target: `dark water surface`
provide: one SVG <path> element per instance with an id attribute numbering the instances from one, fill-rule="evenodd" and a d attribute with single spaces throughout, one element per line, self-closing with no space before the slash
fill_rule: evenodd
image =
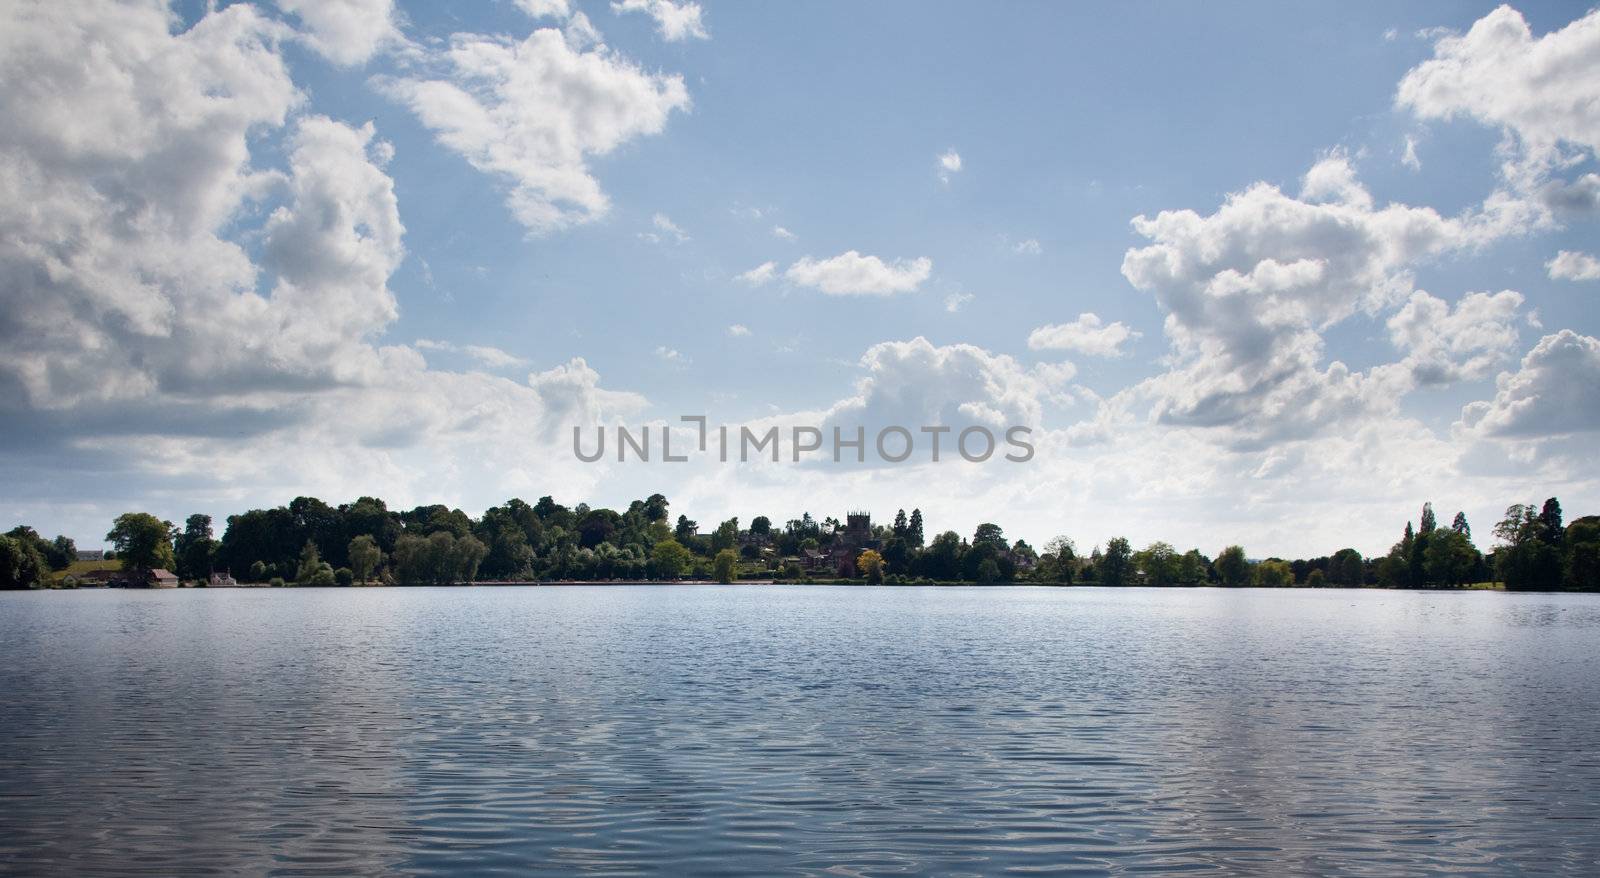
<path id="1" fill-rule="evenodd" d="M 787 875 L 1127 874 L 1191 871 L 1255 875 L 1600 874 L 1600 596 L 1332 591 L 692 587 L 103 591 L 0 594 L 0 872 L 310 874 L 634 873 Z"/>

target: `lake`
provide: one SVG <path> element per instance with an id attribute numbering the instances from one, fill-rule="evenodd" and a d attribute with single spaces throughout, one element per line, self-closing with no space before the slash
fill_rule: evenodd
<path id="1" fill-rule="evenodd" d="M 843 875 L 1116 875 L 1179 871 L 1266 875 L 1597 874 L 1600 865 L 1600 595 L 1347 591 L 747 586 L 577 586 L 521 588 L 0 592 L 0 872 L 93 874 L 218 872 L 291 875 L 513 873 Z"/>

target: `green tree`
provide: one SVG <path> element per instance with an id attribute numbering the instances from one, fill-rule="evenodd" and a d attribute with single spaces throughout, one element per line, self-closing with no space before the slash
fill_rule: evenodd
<path id="1" fill-rule="evenodd" d="M 1184 585 L 1198 585 L 1204 583 L 1206 578 L 1207 559 L 1196 549 L 1191 549 L 1182 556 L 1179 562 L 1178 581 Z"/>
<path id="2" fill-rule="evenodd" d="M 680 543 L 675 540 L 664 540 L 656 544 L 652 551 L 652 560 L 658 577 L 664 579 L 677 579 L 692 560 L 692 554 Z M 680 525 L 683 520 L 680 516 Z"/>
<path id="3" fill-rule="evenodd" d="M 174 534 L 172 524 L 147 513 L 126 513 L 116 518 L 112 529 L 105 538 L 115 549 L 125 571 L 147 571 L 157 569 L 170 569 L 176 566 L 172 542 Z"/>
<path id="4" fill-rule="evenodd" d="M 1328 577 L 1335 585 L 1347 587 L 1359 587 L 1364 584 L 1364 570 L 1362 555 L 1352 548 L 1344 548 L 1335 553 L 1330 560 Z"/>
<path id="5" fill-rule="evenodd" d="M 953 531 L 946 531 L 936 536 L 931 544 L 922 554 L 922 565 L 923 574 L 935 580 L 951 581 L 959 578 L 961 556 L 963 551 L 960 536 Z"/>
<path id="6" fill-rule="evenodd" d="M 177 567 L 175 572 L 183 579 L 204 579 L 210 575 L 220 544 L 213 537 L 211 515 L 195 514 L 188 517 L 184 530 L 175 537 L 174 553 Z"/>
<path id="7" fill-rule="evenodd" d="M 1285 587 L 1294 585 L 1295 580 L 1291 566 L 1286 562 L 1280 559 L 1268 559 L 1256 565 L 1254 571 L 1255 584 L 1261 587 Z"/>
<path id="8" fill-rule="evenodd" d="M 738 518 L 734 517 L 722 522 L 711 535 L 711 548 L 714 553 L 726 549 L 732 549 L 737 545 L 738 531 Z"/>
<path id="9" fill-rule="evenodd" d="M 1515 504 L 1507 508 L 1505 516 L 1493 531 L 1500 542 L 1495 554 L 1498 575 L 1508 590 L 1545 589 L 1558 588 L 1561 580 L 1561 557 L 1559 549 L 1550 542 L 1550 525 L 1560 520 L 1559 504 L 1552 499 L 1540 511 L 1531 505 Z"/>
<path id="10" fill-rule="evenodd" d="M 1319 569 L 1312 569 L 1308 575 L 1306 581 L 1306 586 L 1314 588 L 1323 588 L 1326 584 L 1326 577 L 1323 571 Z"/>
<path id="11" fill-rule="evenodd" d="M 1567 526 L 1564 542 L 1564 587 L 1573 590 L 1593 591 L 1600 590 L 1600 516 L 1586 516 L 1576 519 Z"/>
<path id="12" fill-rule="evenodd" d="M 1232 545 L 1223 549 L 1219 554 L 1214 564 L 1218 577 L 1224 586 L 1237 587 L 1249 584 L 1251 575 L 1250 566 L 1243 548 L 1237 545 Z"/>
<path id="13" fill-rule="evenodd" d="M 1132 551 L 1129 541 L 1122 537 L 1114 537 L 1108 541 L 1099 565 L 1099 578 L 1101 583 L 1108 586 L 1122 586 L 1127 584 L 1132 565 Z"/>
<path id="14" fill-rule="evenodd" d="M 1179 576 L 1180 559 L 1175 550 L 1170 544 L 1157 541 L 1134 556 L 1134 566 L 1144 572 L 1148 584 L 1155 586 L 1170 586 L 1177 583 Z"/>
<path id="15" fill-rule="evenodd" d="M 986 585 L 995 583 L 1000 579 L 1001 573 L 999 566 L 993 558 L 985 558 L 978 567 L 976 581 L 980 584 Z"/>
<path id="16" fill-rule="evenodd" d="M 925 544 L 923 516 L 919 508 L 914 508 L 911 514 L 907 531 L 907 542 L 913 549 L 921 549 Z"/>
<path id="17" fill-rule="evenodd" d="M 765 538 L 771 533 L 771 522 L 769 517 L 763 515 L 754 517 L 751 521 L 750 526 L 750 533 L 757 536 Z"/>
<path id="18" fill-rule="evenodd" d="M 46 560 L 31 542 L 8 535 L 0 536 L 0 589 L 29 589 L 43 586 L 45 580 L 45 573 L 48 567 Z"/>
<path id="19" fill-rule="evenodd" d="M 1007 551 L 1008 545 L 1002 529 L 999 525 L 985 522 L 978 525 L 971 543 L 972 547 L 991 546 L 998 554 Z"/>
<path id="20" fill-rule="evenodd" d="M 330 586 L 336 584 L 335 569 L 328 563 L 321 560 L 320 552 L 315 541 L 308 539 L 303 548 L 298 569 L 295 578 L 295 583 L 300 586 Z"/>
<path id="21" fill-rule="evenodd" d="M 363 584 L 368 582 L 371 575 L 381 561 L 382 553 L 375 538 L 367 534 L 362 534 L 351 540 L 347 550 L 351 564 L 351 568 L 354 579 Z"/>
<path id="22" fill-rule="evenodd" d="M 467 535 L 456 540 L 449 553 L 449 574 L 451 583 L 470 583 L 476 580 L 479 568 L 487 553 L 487 547 L 480 541 L 471 535 Z"/>
<path id="23" fill-rule="evenodd" d="M 1458 586 L 1468 582 L 1481 563 L 1481 556 L 1468 538 L 1461 532 L 1452 529 L 1436 531 L 1430 535 L 1424 555 L 1424 572 L 1427 582 L 1448 586 Z"/>
<path id="24" fill-rule="evenodd" d="M 738 556 L 732 549 L 724 548 L 717 552 L 713 561 L 714 577 L 718 583 L 728 584 L 734 581 Z"/>
<path id="25" fill-rule="evenodd" d="M 77 549 L 73 540 L 63 535 L 58 535 L 50 545 L 50 549 L 45 554 L 46 560 L 53 570 L 63 570 L 70 566 L 77 558 Z"/>
<path id="26" fill-rule="evenodd" d="M 1057 582 L 1070 585 L 1075 577 L 1077 560 L 1074 541 L 1064 535 L 1059 535 L 1047 541 L 1044 545 L 1044 553 L 1035 569 L 1035 580 L 1042 582 Z"/>

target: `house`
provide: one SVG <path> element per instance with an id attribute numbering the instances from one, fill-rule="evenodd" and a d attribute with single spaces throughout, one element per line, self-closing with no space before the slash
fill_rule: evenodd
<path id="1" fill-rule="evenodd" d="M 143 571 L 119 571 L 111 574 L 115 577 L 108 584 L 115 587 L 134 588 L 178 588 L 180 583 L 178 578 L 168 570 L 158 568 L 153 570 Z"/>
<path id="2" fill-rule="evenodd" d="M 76 560 L 81 561 L 99 561 L 104 560 L 105 550 L 76 550 Z"/>
<path id="3" fill-rule="evenodd" d="M 231 575 L 231 571 L 220 573 L 214 572 L 209 575 L 207 583 L 208 587 L 235 587 L 239 584 Z"/>

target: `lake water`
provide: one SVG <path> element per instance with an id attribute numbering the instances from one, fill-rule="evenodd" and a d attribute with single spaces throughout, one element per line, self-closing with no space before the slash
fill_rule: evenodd
<path id="1" fill-rule="evenodd" d="M 1251 875 L 1600 874 L 1600 595 L 1222 590 L 604 586 L 527 588 L 0 592 L 0 872 L 327 874 L 597 873 L 813 875 L 1130 874 L 1189 870 Z"/>

